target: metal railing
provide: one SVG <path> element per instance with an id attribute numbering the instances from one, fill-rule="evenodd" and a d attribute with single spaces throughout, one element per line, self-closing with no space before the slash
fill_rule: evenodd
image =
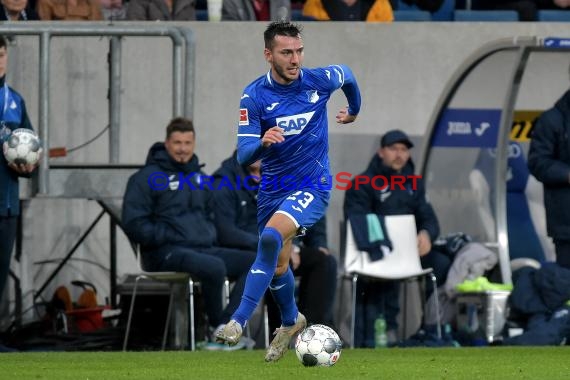
<path id="1" fill-rule="evenodd" d="M 39 38 L 38 127 L 38 131 L 44 145 L 44 154 L 38 170 L 38 194 L 47 195 L 98 199 L 110 195 L 100 179 L 109 177 L 107 170 L 112 169 L 119 177 L 126 177 L 125 172 L 133 169 L 133 165 L 119 165 L 121 107 L 121 85 L 123 78 L 121 70 L 123 53 L 123 37 L 166 37 L 172 40 L 172 116 L 192 117 L 194 100 L 194 65 L 195 40 L 193 31 L 188 28 L 166 24 L 149 23 L 139 26 L 126 24 L 112 24 L 88 22 L 76 23 L 65 22 L 57 23 L 20 22 L 0 25 L 0 34 L 6 36 L 35 36 Z M 54 37 L 74 37 L 81 43 L 81 37 L 110 37 L 108 51 L 108 83 L 109 165 L 51 165 L 53 183 L 50 187 L 50 167 L 48 149 L 48 144 L 50 133 L 50 61 L 51 41 Z M 74 253 L 108 210 L 104 208 L 76 242 L 56 268 L 34 294 L 34 299 L 38 298 L 66 264 Z M 110 296 L 112 306 L 116 305 L 117 256 L 116 247 L 116 221 L 111 217 L 110 236 Z M 81 174 L 86 187 L 74 186 L 74 191 L 62 191 L 57 184 L 62 180 L 62 172 Z M 99 180 L 94 182 L 87 180 L 90 175 Z M 91 183 L 97 183 L 98 188 L 88 188 Z M 106 204 L 100 200 L 101 205 Z M 101 172 L 107 172 L 104 176 Z"/>
<path id="2" fill-rule="evenodd" d="M 191 117 L 193 112 L 194 50 L 195 39 L 192 30 L 182 27 L 150 23 L 143 26 L 99 23 L 86 22 L 78 23 L 67 22 L 59 23 L 22 22 L 5 24 L 0 26 L 0 34 L 7 36 L 27 35 L 39 37 L 39 134 L 45 146 L 49 140 L 50 80 L 50 46 L 52 37 L 111 37 L 109 47 L 109 163 L 118 163 L 120 142 L 119 135 L 121 112 L 121 85 L 122 37 L 130 36 L 141 37 L 169 37 L 173 42 L 172 57 L 172 82 L 173 116 L 182 116 Z M 49 194 L 49 156 L 44 145 L 45 154 L 41 158 L 38 176 L 38 193 L 43 194 Z"/>

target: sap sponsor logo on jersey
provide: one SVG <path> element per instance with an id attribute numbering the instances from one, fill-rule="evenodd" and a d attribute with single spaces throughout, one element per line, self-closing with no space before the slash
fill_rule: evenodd
<path id="1" fill-rule="evenodd" d="M 283 135 L 293 135 L 300 134 L 305 127 L 309 123 L 315 112 L 313 111 L 311 112 L 276 118 L 276 122 L 277 126 L 284 129 Z"/>
<path id="2" fill-rule="evenodd" d="M 448 122 L 447 136 L 456 135 L 470 135 L 474 132 L 479 137 L 483 135 L 487 129 L 491 128 L 491 124 L 487 122 L 482 122 L 477 128 L 472 128 L 470 122 Z"/>

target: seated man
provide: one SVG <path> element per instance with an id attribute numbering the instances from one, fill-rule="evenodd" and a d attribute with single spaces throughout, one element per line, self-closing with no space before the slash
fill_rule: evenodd
<path id="1" fill-rule="evenodd" d="M 255 258 L 255 252 L 216 247 L 216 230 L 211 216 L 212 212 L 213 197 L 210 187 L 201 185 L 204 176 L 198 158 L 194 153 L 195 132 L 192 121 L 182 118 L 175 118 L 167 126 L 165 143 L 157 142 L 150 148 L 145 166 L 129 178 L 124 198 L 122 216 L 124 227 L 130 239 L 139 244 L 145 271 L 168 271 L 187 272 L 195 279 L 201 282 L 208 321 L 211 331 L 226 323 L 239 304 L 245 282 L 245 278 Z M 235 282 L 227 308 L 223 308 L 222 290 L 226 276 Z"/>
<path id="2" fill-rule="evenodd" d="M 432 243 L 439 235 L 439 226 L 437 218 L 425 195 L 424 182 L 418 178 L 415 183 L 411 180 L 404 182 L 404 189 L 397 185 L 379 189 L 383 182 L 378 181 L 377 190 L 372 186 L 370 181 L 366 184 L 359 184 L 357 189 L 353 180 L 352 187 L 345 193 L 344 208 L 345 218 L 372 213 L 383 216 L 391 215 L 414 214 L 418 233 L 417 238 L 422 267 L 432 267 L 436 276 L 438 285 L 445 283 L 447 272 L 451 264 L 449 256 L 432 249 Z M 355 317 L 355 347 L 374 347 L 374 321 L 380 314 L 384 315 L 387 325 L 389 341 L 395 341 L 397 328 L 397 316 L 399 312 L 399 282 L 391 281 L 384 282 L 360 280 L 357 285 L 357 311 Z M 371 178 L 378 175 L 383 176 L 389 181 L 392 176 L 414 175 L 414 168 L 409 149 L 414 146 L 406 134 L 399 130 L 393 130 L 386 133 L 381 140 L 381 145 L 365 172 L 360 175 Z M 431 294 L 431 285 L 428 281 L 427 290 Z"/>
<path id="3" fill-rule="evenodd" d="M 238 162 L 235 154 L 223 162 L 221 167 L 214 174 L 217 182 L 215 196 L 216 201 L 215 214 L 215 219 L 220 245 L 228 247 L 246 249 L 256 252 L 259 238 L 257 227 L 257 191 L 261 177 L 259 160 L 249 166 L 241 166 Z M 295 276 L 301 276 L 298 292 L 299 298 L 299 309 L 306 317 L 309 324 L 319 323 L 332 325 L 332 311 L 336 290 L 337 263 L 335 257 L 327 250 L 326 219 L 323 218 L 313 226 L 301 240 L 295 243 L 291 257 L 291 267 Z M 270 328 L 278 328 L 281 322 L 279 314 L 271 298 L 267 297 L 269 305 Z"/>

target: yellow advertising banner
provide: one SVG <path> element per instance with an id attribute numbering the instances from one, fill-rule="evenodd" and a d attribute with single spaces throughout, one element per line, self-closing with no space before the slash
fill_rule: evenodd
<path id="1" fill-rule="evenodd" d="M 534 127 L 535 122 L 538 117 L 543 111 L 531 110 L 526 110 L 522 111 L 514 111 L 513 122 L 510 134 L 510 138 L 512 141 L 523 142 L 530 142 L 531 134 Z"/>

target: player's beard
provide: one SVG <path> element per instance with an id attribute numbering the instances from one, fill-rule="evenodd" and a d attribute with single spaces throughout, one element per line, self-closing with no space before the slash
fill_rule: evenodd
<path id="1" fill-rule="evenodd" d="M 285 68 L 281 66 L 273 64 L 273 68 L 275 72 L 284 82 L 288 84 L 298 79 L 300 70 L 300 66 L 295 66 L 296 70 L 297 68 L 296 74 L 292 74 L 288 73 L 288 68 Z"/>

